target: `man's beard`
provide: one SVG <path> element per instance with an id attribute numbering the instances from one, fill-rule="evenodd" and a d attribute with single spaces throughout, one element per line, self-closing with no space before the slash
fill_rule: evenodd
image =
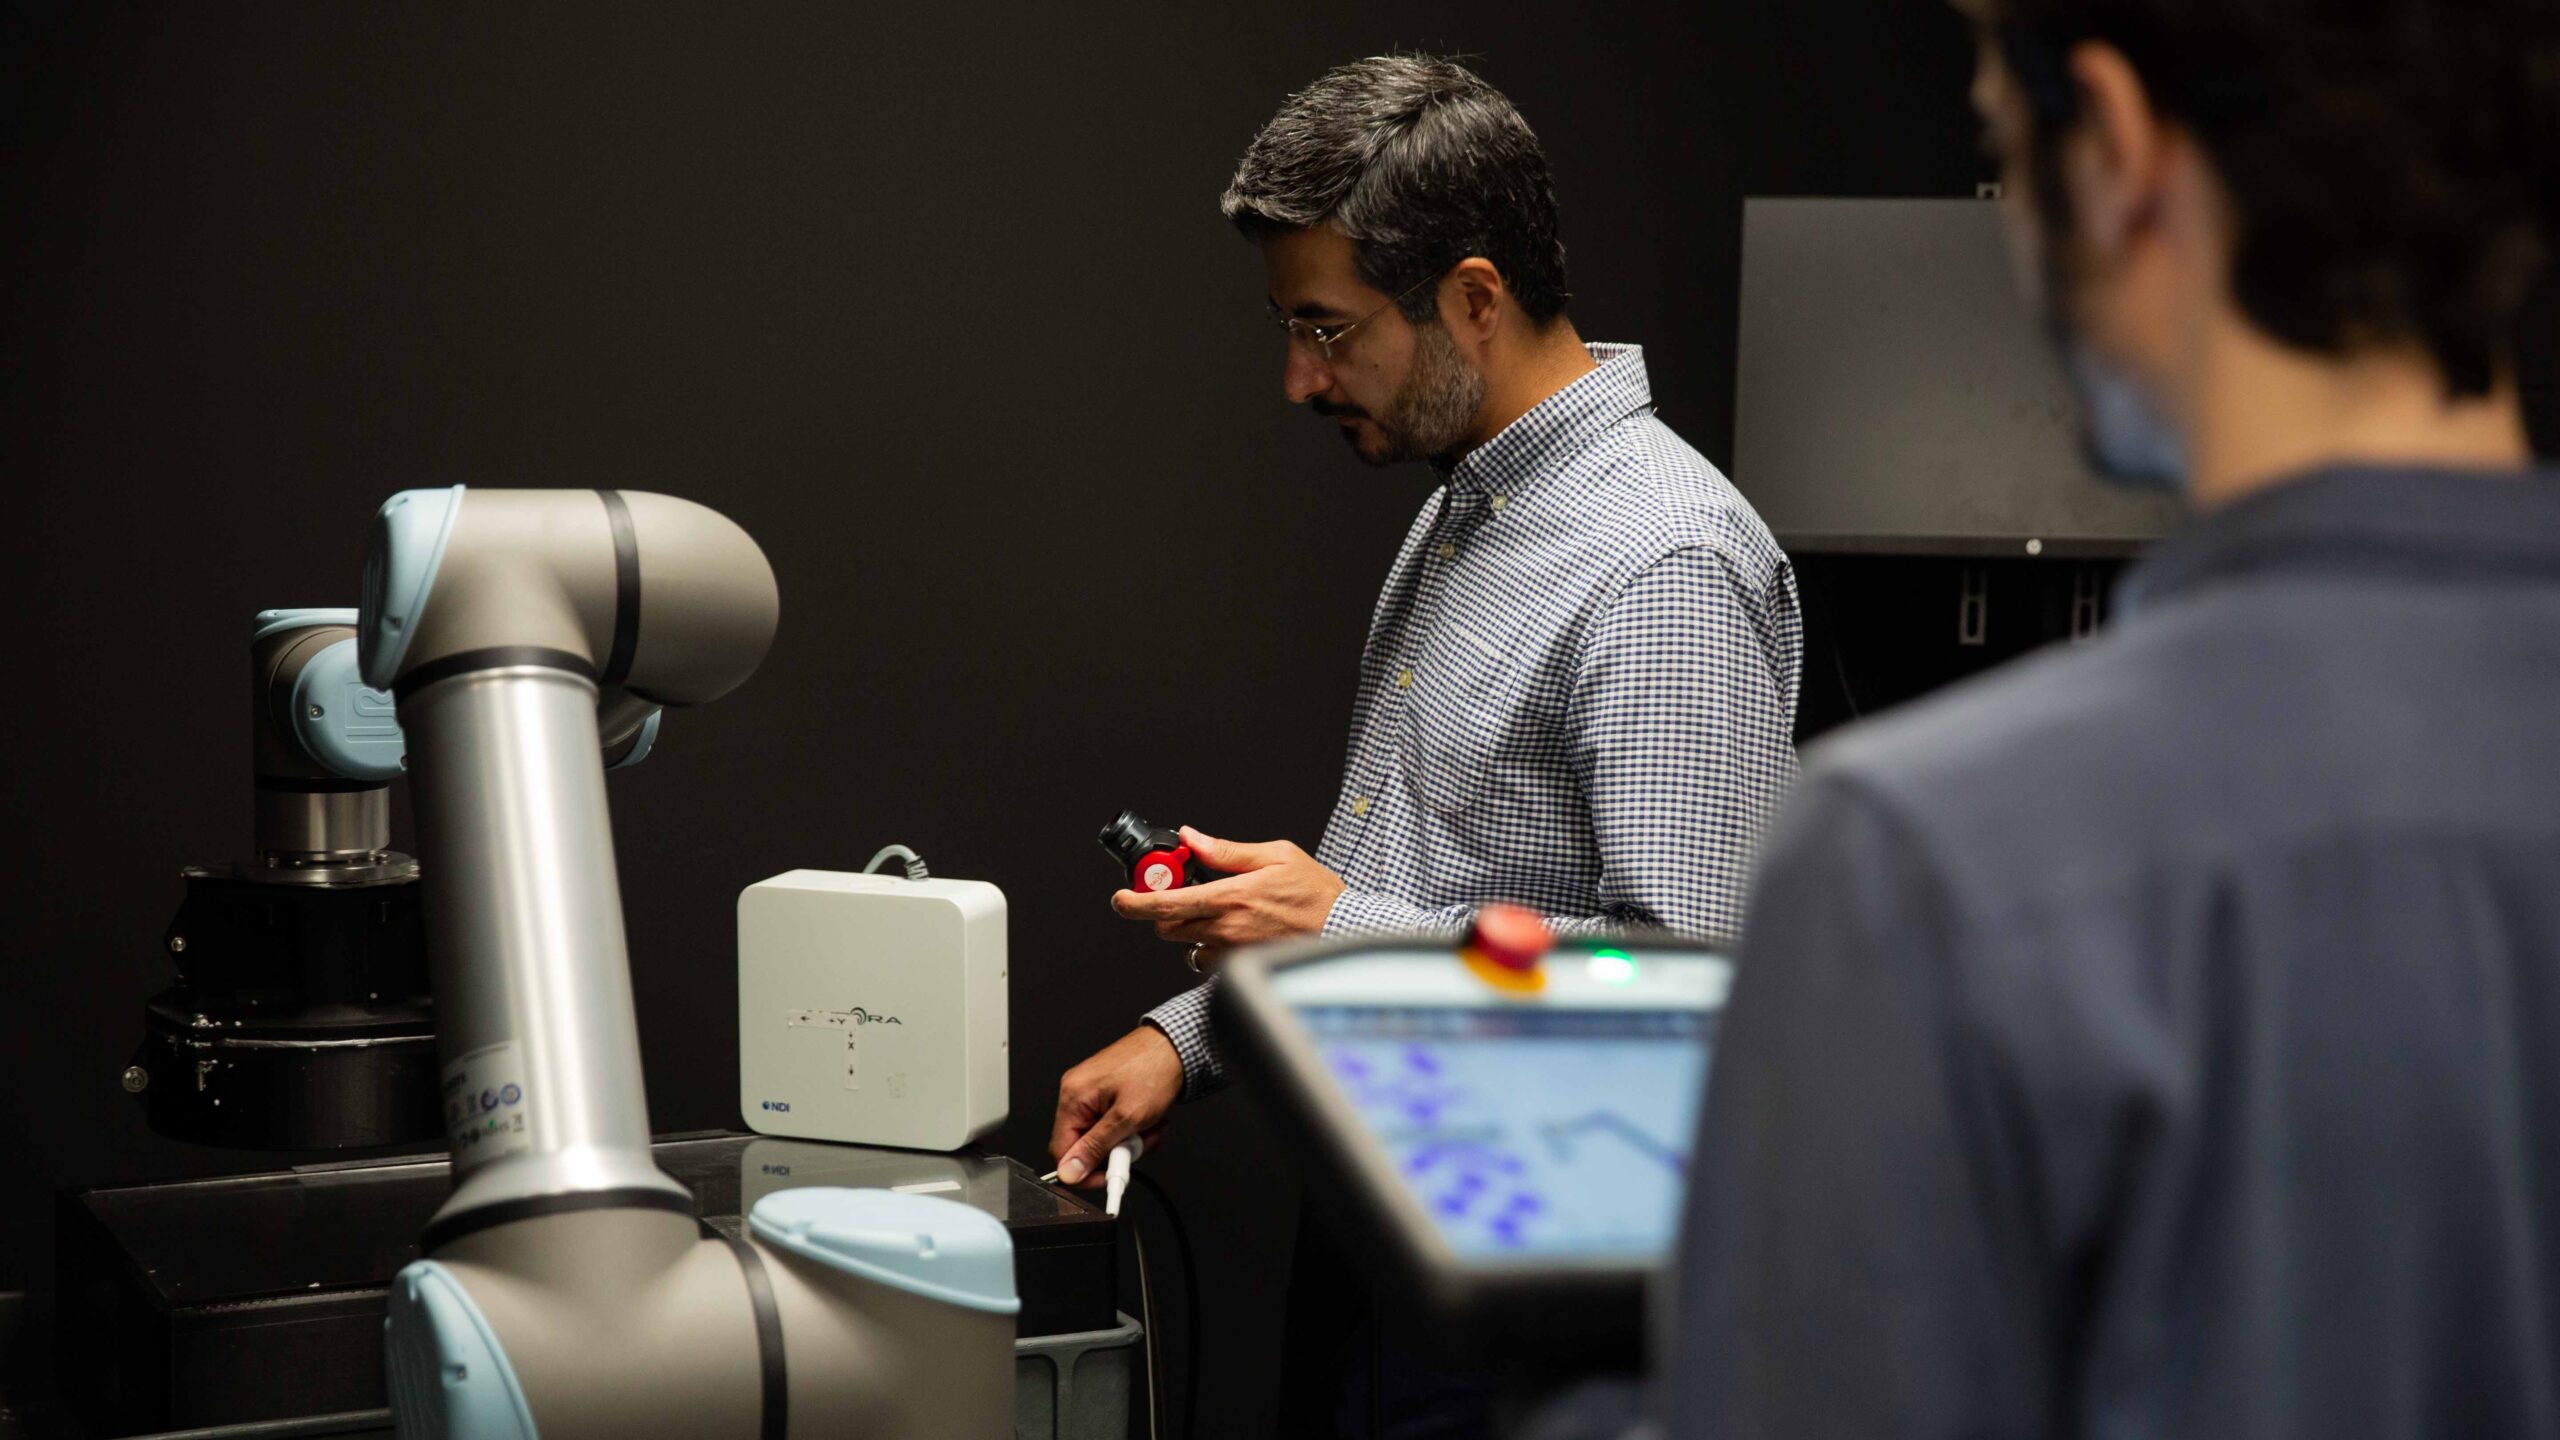
<path id="1" fill-rule="evenodd" d="M 1369 417 L 1381 433 L 1383 444 L 1376 452 L 1360 447 L 1355 431 L 1345 429 L 1345 435 L 1364 462 L 1376 467 L 1417 460 L 1449 460 L 1459 453 L 1474 430 L 1486 389 L 1485 377 L 1466 362 L 1443 324 L 1435 320 L 1416 326 L 1417 346 L 1411 370 L 1383 413 Z M 1319 413 L 1337 414 L 1341 411 L 1319 407 Z"/>

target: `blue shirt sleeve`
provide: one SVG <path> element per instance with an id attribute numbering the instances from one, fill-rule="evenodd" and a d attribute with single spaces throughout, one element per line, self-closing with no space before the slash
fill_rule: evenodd
<path id="1" fill-rule="evenodd" d="M 1148 1011 L 1143 1019 L 1165 1034 L 1182 1062 L 1185 1078 L 1179 1101 L 1187 1103 L 1223 1088 L 1229 1079 L 1210 1022 L 1210 1005 L 1215 982 L 1213 978 Z"/>

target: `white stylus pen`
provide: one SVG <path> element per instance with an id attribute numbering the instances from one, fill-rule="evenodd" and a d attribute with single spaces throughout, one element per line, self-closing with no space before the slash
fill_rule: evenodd
<path id="1" fill-rule="evenodd" d="M 1138 1136 L 1132 1136 L 1114 1147 L 1108 1155 L 1106 1174 L 1106 1214 L 1113 1217 L 1118 1215 L 1129 1181 L 1132 1163 L 1144 1152 L 1144 1143 Z"/>

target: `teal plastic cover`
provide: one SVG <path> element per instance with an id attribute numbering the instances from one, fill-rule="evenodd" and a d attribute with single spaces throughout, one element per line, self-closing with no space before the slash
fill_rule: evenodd
<path id="1" fill-rule="evenodd" d="M 253 646 L 277 631 L 335 625 L 354 627 L 359 622 L 359 611 L 352 608 L 282 608 L 259 611 L 254 618 L 251 642 Z"/>
<path id="2" fill-rule="evenodd" d="M 521 1387 L 492 1328 L 457 1278 L 435 1261 L 418 1261 L 404 1268 L 392 1282 L 385 1324 L 386 1377 L 398 1440 L 539 1440 Z"/>
<path id="3" fill-rule="evenodd" d="M 397 717 L 393 695 L 365 685 L 359 672 L 358 642 L 350 637 L 326 648 L 306 663 L 296 680 L 292 704 L 292 720 L 297 740 L 311 758 L 340 776 L 359 781 L 390 781 L 405 769 L 405 737 Z"/>
<path id="4" fill-rule="evenodd" d="M 445 489 L 403 491 L 386 501 L 376 516 L 364 565 L 359 628 L 361 671 L 367 684 L 388 691 L 398 676 L 408 643 L 430 594 L 466 488 L 458 485 Z"/>
<path id="5" fill-rule="evenodd" d="M 989 1213 L 952 1200 L 880 1190 L 815 1187 L 776 1191 L 757 1202 L 748 1220 L 755 1238 L 812 1262 L 943 1303 L 996 1314 L 1016 1315 L 1021 1307 L 1015 1286 L 1011 1240 L 1002 1222 Z"/>
<path id="6" fill-rule="evenodd" d="M 612 764 L 609 769 L 629 768 L 638 765 L 648 757 L 657 742 L 665 710 L 661 709 L 652 710 L 644 722 L 637 740 L 632 749 L 621 759 Z"/>

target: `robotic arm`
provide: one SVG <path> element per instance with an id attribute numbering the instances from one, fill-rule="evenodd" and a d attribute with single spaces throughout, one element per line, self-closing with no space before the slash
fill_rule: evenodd
<path id="1" fill-rule="evenodd" d="M 744 531 L 711 510 L 672 497 L 607 491 L 462 490 L 395 495 L 374 525 L 358 631 L 363 681 L 395 695 L 415 794 L 454 1193 L 427 1226 L 422 1259 L 395 1281 L 385 1338 L 394 1412 L 403 1440 L 830 1434 L 912 1437 L 1004 1434 L 1009 1425 L 1015 1296 L 1009 1240 L 994 1217 L 949 1202 L 879 1191 L 796 1189 L 758 1202 L 740 1239 L 701 1233 L 687 1192 L 653 1165 L 599 745 L 651 708 L 716 700 L 750 675 L 770 644 L 779 606 L 771 566 Z"/>
<path id="2" fill-rule="evenodd" d="M 427 931 L 458 1190 L 428 1228 L 428 1247 L 523 1211 L 645 1205 L 691 1214 L 690 1196 L 651 1163 L 626 948 L 599 752 L 607 729 L 639 730 L 654 707 L 716 700 L 750 675 L 771 643 L 779 607 L 774 577 L 759 547 L 734 524 L 706 508 L 666 496 L 608 492 L 453 489 L 397 494 L 378 513 L 366 562 L 357 638 L 364 682 L 394 695 L 407 742 L 425 876 Z"/>
<path id="3" fill-rule="evenodd" d="M 334 1149 L 414 1142 L 442 1133 L 416 861 L 391 851 L 389 787 L 405 771 L 407 745 L 391 694 L 366 684 L 360 672 L 357 609 L 272 609 L 256 615 L 249 643 L 255 845 L 247 861 L 185 868 L 186 900 L 163 938 L 179 978 L 145 1007 L 145 1040 L 120 1077 L 157 1131 L 197 1143 L 269 1149 Z M 607 769 L 637 764 L 654 745 L 662 710 L 627 696 L 614 714 L 600 717 Z"/>
<path id="4" fill-rule="evenodd" d="M 287 609 L 260 612 L 251 630 L 249 652 L 255 848 L 249 859 L 182 870 L 187 895 L 163 938 L 178 979 L 146 1004 L 144 1041 L 121 1076 L 156 1131 L 196 1143 L 276 1149 L 326 1149 L 407 1143 L 438 1133 L 432 1013 L 423 952 L 416 862 L 390 850 L 388 786 L 401 772 L 404 747 L 390 696 L 365 687 L 356 674 L 355 610 Z"/>
<path id="5" fill-rule="evenodd" d="M 367 556 L 359 637 L 365 682 L 406 695 L 443 678 L 506 663 L 545 665 L 581 674 L 598 687 L 606 713 L 630 714 L 630 704 L 692 705 L 718 699 L 753 674 L 770 645 L 778 614 L 776 582 L 760 547 L 731 521 L 704 507 L 668 496 L 612 491 L 476 491 L 456 488 L 396 494 L 377 516 Z"/>

